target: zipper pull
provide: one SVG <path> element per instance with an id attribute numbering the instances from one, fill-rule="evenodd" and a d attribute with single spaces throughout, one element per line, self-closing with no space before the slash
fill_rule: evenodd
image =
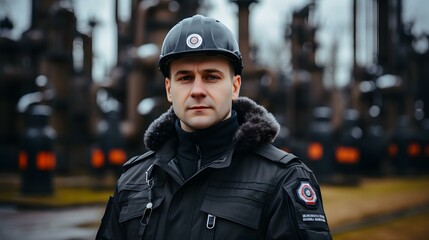
<path id="1" fill-rule="evenodd" d="M 148 185 L 147 194 L 148 192 L 148 202 L 147 204 L 140 222 L 143 225 L 147 225 L 150 219 L 151 214 L 153 205 L 152 203 L 153 197 L 153 192 L 152 190 L 154 182 L 149 173 L 153 166 L 152 164 L 147 170 L 145 173 L 146 184 Z"/>
<path id="2" fill-rule="evenodd" d="M 152 185 L 150 185 L 148 189 L 148 203 L 147 203 L 142 217 L 140 221 L 140 225 L 139 234 L 140 239 L 141 239 L 145 231 L 145 229 L 147 225 L 149 222 L 151 215 L 153 206 L 152 199 Z"/>
<path id="3" fill-rule="evenodd" d="M 211 230 L 212 229 L 215 227 L 216 220 L 216 216 L 212 215 L 213 214 L 208 214 L 206 225 L 207 229 Z"/>
<path id="4" fill-rule="evenodd" d="M 140 222 L 142 223 L 140 224 L 144 224 L 147 225 L 149 222 L 152 210 L 153 205 L 152 202 L 148 202 L 146 205 L 146 207 L 143 214 L 142 218 Z"/>
<path id="5" fill-rule="evenodd" d="M 147 225 L 149 222 L 152 210 L 152 206 L 153 206 L 151 202 L 148 202 L 145 209 L 142 217 L 140 221 L 139 235 L 139 239 L 142 239 L 144 233 Z"/>

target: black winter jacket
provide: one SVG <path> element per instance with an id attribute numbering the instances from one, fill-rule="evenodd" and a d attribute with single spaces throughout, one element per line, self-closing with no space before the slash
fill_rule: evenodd
<path id="1" fill-rule="evenodd" d="M 312 172 L 295 156 L 278 149 L 271 145 L 280 127 L 271 114 L 248 98 L 240 98 L 233 103 L 233 108 L 237 113 L 240 126 L 234 137 L 234 144 L 225 155 L 203 167 L 194 175 L 186 181 L 182 177 L 175 158 L 176 134 L 174 123 L 177 119 L 172 109 L 153 122 L 145 134 L 145 144 L 151 150 L 143 155 L 132 158 L 124 165 L 125 171 L 118 181 L 116 191 L 109 201 L 96 239 L 199 239 L 312 239 L 332 239 L 324 212 L 319 185 Z"/>

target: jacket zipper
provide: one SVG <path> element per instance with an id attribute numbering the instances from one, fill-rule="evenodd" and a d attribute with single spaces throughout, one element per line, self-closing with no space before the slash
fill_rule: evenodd
<path id="1" fill-rule="evenodd" d="M 196 146 L 197 162 L 197 172 L 201 169 L 202 155 L 201 150 L 199 145 L 197 144 L 198 145 L 194 145 Z"/>

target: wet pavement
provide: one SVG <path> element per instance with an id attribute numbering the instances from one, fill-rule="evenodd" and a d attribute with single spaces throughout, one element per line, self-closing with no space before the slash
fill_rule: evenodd
<path id="1" fill-rule="evenodd" d="M 82 207 L 42 210 L 36 210 L 18 209 L 8 206 L 0 206 L 0 239 L 5 240 L 20 240 L 24 239 L 29 240 L 78 240 L 95 239 L 97 228 L 104 211 L 104 206 L 89 206 Z"/>

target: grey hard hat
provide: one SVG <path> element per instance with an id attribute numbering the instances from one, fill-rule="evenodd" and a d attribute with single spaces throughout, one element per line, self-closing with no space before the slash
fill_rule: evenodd
<path id="1" fill-rule="evenodd" d="M 195 15 L 181 21 L 172 28 L 165 37 L 162 47 L 159 62 L 159 69 L 165 77 L 169 77 L 169 63 L 173 60 L 180 57 L 191 54 L 197 54 L 220 55 L 230 60 L 234 67 L 235 75 L 241 75 L 243 64 L 237 41 L 230 29 L 229 29 L 219 21 L 212 18 L 199 15 Z"/>

